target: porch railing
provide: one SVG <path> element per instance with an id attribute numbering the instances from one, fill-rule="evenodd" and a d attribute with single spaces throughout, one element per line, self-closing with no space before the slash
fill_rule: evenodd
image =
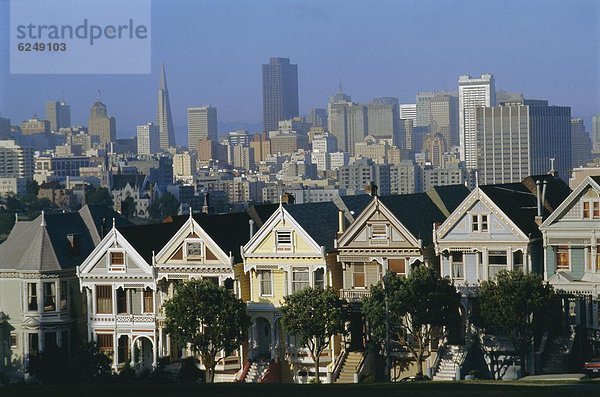
<path id="1" fill-rule="evenodd" d="M 363 298 L 366 297 L 370 296 L 370 291 L 367 289 L 341 289 L 340 292 L 340 297 L 350 302 L 357 302 L 362 301 Z"/>

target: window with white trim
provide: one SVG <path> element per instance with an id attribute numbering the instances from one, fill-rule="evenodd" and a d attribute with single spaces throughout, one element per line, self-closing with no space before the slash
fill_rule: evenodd
<path id="1" fill-rule="evenodd" d="M 324 290 L 325 286 L 325 273 L 323 268 L 319 268 L 315 270 L 314 275 L 314 285 L 315 289 L 320 290 Z"/>
<path id="2" fill-rule="evenodd" d="M 186 240 L 185 245 L 185 254 L 186 258 L 199 258 L 203 257 L 203 244 L 202 240 L 198 240 L 197 239 L 193 240 Z"/>
<path id="3" fill-rule="evenodd" d="M 464 279 L 464 266 L 463 253 L 461 252 L 451 252 L 451 264 L 452 278 L 457 279 Z"/>
<path id="4" fill-rule="evenodd" d="M 258 272 L 260 284 L 260 295 L 263 296 L 272 296 L 273 294 L 272 281 L 272 271 L 270 270 L 262 270 Z"/>
<path id="5" fill-rule="evenodd" d="M 27 283 L 27 305 L 28 311 L 38 311 L 38 300 L 37 287 L 37 283 Z"/>
<path id="6" fill-rule="evenodd" d="M 570 256 L 569 247 L 567 246 L 557 246 L 556 249 L 556 269 L 559 270 L 570 270 Z"/>
<path id="7" fill-rule="evenodd" d="M 498 273 L 499 273 L 503 270 L 507 270 L 507 251 L 488 251 L 488 279 L 491 280 L 495 279 Z"/>
<path id="8" fill-rule="evenodd" d="M 293 244 L 292 243 L 292 230 L 277 230 L 276 233 L 276 248 L 278 252 L 285 251 L 292 251 Z"/>
<path id="9" fill-rule="evenodd" d="M 309 268 L 292 268 L 292 293 L 301 290 L 310 286 L 309 273 Z"/>
<path id="10" fill-rule="evenodd" d="M 593 200 L 587 200 L 583 201 L 582 206 L 582 219 L 600 219 L 600 200 L 595 199 Z"/>
<path id="11" fill-rule="evenodd" d="M 56 282 L 44 282 L 43 285 L 44 312 L 56 311 Z"/>
<path id="12" fill-rule="evenodd" d="M 123 250 L 111 250 L 108 254 L 108 261 L 109 259 L 108 268 L 108 272 L 126 272 L 125 253 Z"/>
<path id="13" fill-rule="evenodd" d="M 482 232 L 488 232 L 489 230 L 489 218 L 488 214 L 471 214 L 471 231 L 475 233 Z"/>
<path id="14" fill-rule="evenodd" d="M 513 252 L 513 266 L 514 270 L 520 271 L 522 272 L 524 268 L 524 256 L 523 251 L 518 250 L 520 251 L 517 251 Z"/>

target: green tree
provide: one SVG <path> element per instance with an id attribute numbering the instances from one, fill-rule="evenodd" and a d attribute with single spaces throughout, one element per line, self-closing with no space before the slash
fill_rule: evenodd
<path id="1" fill-rule="evenodd" d="M 175 296 L 165 304 L 166 322 L 166 330 L 180 346 L 190 345 L 195 354 L 199 354 L 206 369 L 206 381 L 212 383 L 214 379 L 214 369 L 218 361 L 216 357 L 219 352 L 224 351 L 224 356 L 228 356 L 237 349 L 246 338 L 248 329 L 251 323 L 246 313 L 246 304 L 241 300 L 235 297 L 231 291 L 217 285 L 213 282 L 208 280 L 195 281 L 195 280 L 177 286 Z"/>
<path id="2" fill-rule="evenodd" d="M 158 200 L 154 200 L 150 206 L 148 207 L 148 211 L 151 218 L 156 219 L 163 219 L 168 216 L 173 216 L 178 214 L 179 210 L 180 204 L 173 194 L 167 192 L 161 196 Z"/>
<path id="3" fill-rule="evenodd" d="M 416 362 L 418 375 L 422 377 L 424 356 L 430 344 L 434 331 L 442 327 L 449 327 L 456 324 L 459 319 L 460 296 L 448 278 L 441 278 L 435 269 L 422 265 L 413 269 L 406 278 L 401 278 L 389 273 L 385 276 L 385 288 L 382 284 L 373 285 L 370 290 L 370 295 L 364 299 L 362 310 L 369 323 L 372 339 L 380 346 L 381 351 L 385 351 L 386 326 L 386 309 L 385 301 L 387 295 L 390 336 L 390 343 L 405 347 L 414 357 Z M 409 336 L 413 338 L 413 342 L 409 342 Z"/>
<path id="4" fill-rule="evenodd" d="M 308 348 L 315 365 L 316 380 L 319 381 L 319 361 L 321 353 L 327 348 L 333 335 L 345 333 L 345 323 L 348 317 L 347 303 L 339 298 L 335 292 L 330 288 L 323 290 L 310 288 L 306 288 L 284 297 L 284 303 L 281 309 L 282 315 L 281 321 L 284 328 L 289 334 L 295 336 L 299 346 L 304 346 Z"/>
<path id="5" fill-rule="evenodd" d="M 478 325 L 488 334 L 504 334 L 509 338 L 520 358 L 522 369 L 526 368 L 525 363 L 526 355 L 530 348 L 537 333 L 554 322 L 555 318 L 553 314 L 560 313 L 554 305 L 558 303 L 557 297 L 552 286 L 544 282 L 540 275 L 530 273 L 526 274 L 520 271 L 501 271 L 494 280 L 484 281 L 481 285 L 479 296 L 479 306 Z"/>
<path id="6" fill-rule="evenodd" d="M 86 191 L 86 203 L 89 205 L 100 205 L 105 206 L 111 208 L 113 207 L 113 202 L 109 190 L 106 188 L 99 188 L 92 190 Z"/>

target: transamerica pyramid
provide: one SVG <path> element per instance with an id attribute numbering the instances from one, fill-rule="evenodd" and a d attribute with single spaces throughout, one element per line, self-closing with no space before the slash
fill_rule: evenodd
<path id="1" fill-rule="evenodd" d="M 161 63 L 161 72 L 160 83 L 158 93 L 157 126 L 158 124 L 160 139 L 160 148 L 163 150 L 167 149 L 172 146 L 175 146 L 175 136 L 171 111 L 168 91 L 166 79 L 164 63 Z"/>

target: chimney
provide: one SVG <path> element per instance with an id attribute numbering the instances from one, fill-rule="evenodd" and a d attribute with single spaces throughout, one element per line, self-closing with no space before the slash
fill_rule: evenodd
<path id="1" fill-rule="evenodd" d="M 373 182 L 372 181 L 369 185 L 365 186 L 365 192 L 371 196 L 373 197 L 377 197 L 378 189 L 377 185 Z"/>
<path id="2" fill-rule="evenodd" d="M 344 232 L 344 212 L 341 210 L 339 210 L 338 213 L 338 236 L 342 235 Z"/>
<path id="3" fill-rule="evenodd" d="M 539 226 L 542 222 L 542 207 L 541 209 L 542 204 L 541 199 L 542 201 L 540 185 L 540 181 L 538 179 L 536 182 L 536 194 L 537 210 L 537 214 L 535 218 L 535 223 Z"/>
<path id="4" fill-rule="evenodd" d="M 281 200 L 282 204 L 294 204 L 295 200 L 295 196 L 291 193 L 283 193 L 281 197 Z"/>
<path id="5" fill-rule="evenodd" d="M 252 239 L 254 234 L 254 220 L 250 219 L 249 222 L 249 235 L 250 239 Z"/>
<path id="6" fill-rule="evenodd" d="M 69 244 L 69 252 L 72 256 L 77 257 L 81 256 L 81 234 L 77 233 L 72 233 L 67 235 L 67 239 Z"/>

